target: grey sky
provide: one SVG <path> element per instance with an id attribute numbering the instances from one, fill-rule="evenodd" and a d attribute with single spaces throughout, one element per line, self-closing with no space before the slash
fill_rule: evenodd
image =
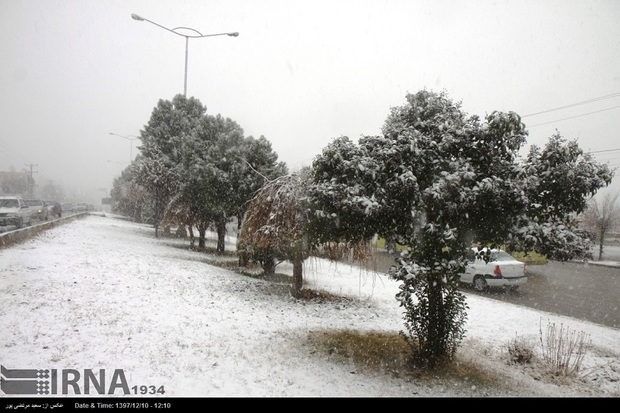
<path id="1" fill-rule="evenodd" d="M 462 101 L 465 112 L 482 116 L 494 110 L 514 111 L 522 116 L 600 98 L 594 101 L 522 119 L 530 129 L 528 144 L 542 145 L 557 128 L 566 139 L 578 139 L 584 149 L 594 151 L 598 159 L 620 167 L 620 151 L 600 152 L 620 148 L 620 1 L 566 0 L 463 1 L 364 0 L 261 0 L 183 1 L 175 0 L 0 0 L 0 170 L 21 170 L 33 164 L 38 185 L 50 180 L 65 186 L 67 193 L 90 194 L 99 197 L 111 188 L 112 180 L 138 151 L 129 140 L 108 134 L 139 135 L 159 99 L 171 99 L 183 90 L 185 39 L 146 22 L 131 20 L 131 12 L 170 28 L 186 26 L 206 34 L 238 31 L 239 37 L 215 37 L 189 40 L 188 95 L 199 99 L 211 114 L 221 114 L 238 122 L 248 136 L 265 136 L 292 170 L 307 164 L 336 136 L 378 135 L 391 107 L 404 104 L 406 93 L 423 89 L 444 90 L 455 100 Z"/>

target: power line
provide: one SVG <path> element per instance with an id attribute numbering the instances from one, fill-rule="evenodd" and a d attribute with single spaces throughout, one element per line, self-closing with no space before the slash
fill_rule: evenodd
<path id="1" fill-rule="evenodd" d="M 620 151 L 620 148 L 616 148 L 618 149 L 611 149 L 595 151 L 589 152 L 592 153 L 600 153 L 607 152 Z"/>
<path id="2" fill-rule="evenodd" d="M 597 101 L 604 100 L 620 96 L 620 91 L 612 94 L 599 97 L 590 99 L 583 101 L 567 105 L 559 107 L 538 112 L 522 116 L 520 117 L 523 118 L 551 112 L 567 108 L 581 105 L 595 102 Z"/>
<path id="3" fill-rule="evenodd" d="M 545 125 L 561 121 L 566 120 L 577 118 L 593 114 L 610 110 L 620 108 L 620 106 L 617 106 L 609 108 L 603 109 L 596 111 L 583 114 L 570 117 L 552 121 L 548 122 L 546 122 L 528 126 L 528 128 Z"/>
<path id="4" fill-rule="evenodd" d="M 4 148 L 8 154 L 13 156 L 16 157 L 21 158 L 25 161 L 29 159 L 29 158 L 12 147 L 7 143 L 0 140 L 0 148 Z"/>

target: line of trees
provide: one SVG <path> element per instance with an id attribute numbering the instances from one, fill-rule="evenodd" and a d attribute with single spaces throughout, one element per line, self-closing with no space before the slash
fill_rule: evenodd
<path id="1" fill-rule="evenodd" d="M 160 229 L 173 225 L 189 231 L 192 238 L 194 229 L 198 230 L 198 248 L 205 247 L 205 234 L 208 228 L 214 228 L 218 235 L 217 252 L 225 252 L 226 224 L 236 217 L 241 222 L 248 202 L 267 181 L 288 173 L 286 164 L 278 161 L 278 157 L 265 137 L 245 137 L 243 130 L 235 121 L 220 115 L 209 115 L 199 100 L 192 97 L 188 98 L 179 94 L 171 100 L 160 100 L 140 135 L 141 143 L 139 157 L 115 180 L 111 194 L 116 211 L 127 215 L 136 221 L 152 223 L 158 237 Z"/>
<path id="2" fill-rule="evenodd" d="M 575 141 L 567 141 L 557 132 L 542 149 L 534 145 L 523 162 L 517 156 L 527 137 L 526 127 L 516 113 L 492 112 L 483 119 L 463 113 L 460 102 L 453 102 L 446 93 L 420 92 L 406 96 L 407 104 L 392 109 L 379 136 L 363 136 L 355 143 L 345 136 L 334 139 L 314 160 L 311 169 L 297 179 L 299 190 L 280 190 L 296 180 L 283 180 L 260 195 L 264 199 L 252 206 L 253 225 L 242 235 L 245 243 L 301 259 L 331 243 L 350 246 L 360 245 L 377 235 L 408 247 L 397 261 L 391 275 L 401 282 L 397 299 L 404 309 L 405 331 L 403 335 L 417 360 L 429 366 L 451 359 L 464 335 L 467 305 L 458 284 L 473 243 L 482 247 L 503 247 L 510 251 L 539 252 L 551 259 L 566 260 L 589 256 L 591 244 L 587 233 L 579 228 L 576 217 L 586 209 L 588 199 L 612 180 L 613 172 L 580 149 Z M 273 234 L 286 234 L 288 251 Z M 294 284 L 299 285 L 299 274 L 294 274 Z M 303 247 L 304 253 L 295 255 Z"/>
<path id="3" fill-rule="evenodd" d="M 379 136 L 363 136 L 355 143 L 345 136 L 334 139 L 314 160 L 311 168 L 288 176 L 285 165 L 279 162 L 266 139 L 244 138 L 242 129 L 232 120 L 208 115 L 197 100 L 178 95 L 172 102 L 160 101 L 142 135 L 141 155 L 135 165 L 123 174 L 125 186 L 119 186 L 118 206 L 126 202 L 127 210 L 148 211 L 156 225 L 173 220 L 198 230 L 202 238 L 207 225 L 215 225 L 218 233 L 218 251 L 224 251 L 223 236 L 227 220 L 234 216 L 240 218 L 240 251 L 262 261 L 265 271 L 272 271 L 276 257 L 294 262 L 293 295 L 298 297 L 302 286 L 302 261 L 325 250 L 326 245 L 343 245 L 351 249 L 364 245 L 377 235 L 408 247 L 396 261 L 391 276 L 400 281 L 400 290 L 396 298 L 404 309 L 405 329 L 403 335 L 417 359 L 430 367 L 453 356 L 464 335 L 467 305 L 458 284 L 467 263 L 470 246 L 502 247 L 510 251 L 539 252 L 551 259 L 566 260 L 591 256 L 588 233 L 579 228 L 578 216 L 586 210 L 589 199 L 601 188 L 610 184 L 614 173 L 607 165 L 599 164 L 574 141 L 568 141 L 556 132 L 542 149 L 533 145 L 523 161 L 517 154 L 526 141 L 527 131 L 517 113 L 492 112 L 483 119 L 463 113 L 460 102 L 455 102 L 446 94 L 426 90 L 407 95 L 405 105 L 392 108 Z"/>

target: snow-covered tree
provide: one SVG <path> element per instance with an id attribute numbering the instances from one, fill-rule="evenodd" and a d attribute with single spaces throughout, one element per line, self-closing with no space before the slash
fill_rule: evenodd
<path id="1" fill-rule="evenodd" d="M 226 225 L 233 217 L 242 217 L 246 204 L 265 181 L 286 173 L 286 164 L 277 161 L 277 155 L 272 151 L 270 142 L 262 136 L 258 139 L 244 137 L 242 128 L 234 121 L 219 115 L 214 116 L 206 114 L 206 109 L 198 99 L 177 95 L 172 101 L 160 100 L 141 134 L 141 154 L 134 168 L 133 178 L 137 186 L 145 189 L 153 196 L 156 234 L 161 222 L 188 227 L 193 242 L 193 226 L 198 229 L 199 247 L 205 247 L 205 231 L 210 227 L 214 227 L 218 234 L 217 250 L 224 253 Z"/>
<path id="2" fill-rule="evenodd" d="M 187 150 L 183 151 L 180 191 L 182 195 L 180 199 L 188 204 L 191 215 L 197 219 L 196 223 L 199 234 L 199 246 L 204 248 L 204 235 L 208 226 L 214 226 L 218 234 L 218 252 L 224 252 L 224 242 L 226 227 L 229 217 L 229 212 L 234 201 L 235 188 L 230 178 L 230 172 L 236 168 L 240 162 L 239 154 L 243 139 L 243 131 L 237 123 L 230 119 L 220 116 L 203 115 L 191 139 L 187 144 Z"/>
<path id="3" fill-rule="evenodd" d="M 111 192 L 112 204 L 112 212 L 130 217 L 135 222 L 145 222 L 144 217 L 145 206 L 150 202 L 151 198 L 149 191 L 144 187 L 138 184 L 134 178 L 134 174 L 132 168 L 132 163 L 122 171 L 120 176 L 114 179 Z"/>
<path id="4" fill-rule="evenodd" d="M 243 140 L 241 151 L 241 161 L 240 168 L 236 169 L 234 177 L 237 199 L 234 203 L 237 209 L 235 213 L 239 227 L 244 219 L 244 215 L 248 205 L 248 200 L 252 199 L 259 189 L 268 182 L 278 177 L 283 176 L 288 174 L 288 169 L 285 163 L 278 160 L 278 155 L 273 150 L 271 143 L 265 136 L 261 135 L 258 139 L 250 135 Z"/>
<path id="5" fill-rule="evenodd" d="M 248 204 L 245 218 L 241 225 L 237 248 L 240 254 L 240 265 L 245 266 L 249 260 L 261 263 L 265 274 L 275 273 L 275 268 L 278 263 L 287 260 L 293 263 L 293 275 L 291 293 L 296 298 L 302 296 L 303 280 L 303 261 L 311 256 L 325 257 L 336 260 L 347 254 L 360 261 L 371 258 L 370 245 L 366 240 L 341 242 L 344 238 L 335 242 L 324 236 L 324 243 L 311 228 L 317 223 L 307 215 L 312 212 L 308 204 L 308 190 L 309 168 L 303 168 L 300 172 L 289 175 L 284 175 L 269 181 L 258 191 Z"/>
<path id="6" fill-rule="evenodd" d="M 147 190 L 152 200 L 153 208 L 152 221 L 154 225 L 156 238 L 159 234 L 160 223 L 162 219 L 166 206 L 174 194 L 178 191 L 179 183 L 179 178 L 175 169 L 170 166 L 163 155 L 160 157 L 152 159 L 145 158 L 135 164 L 134 169 L 134 176 L 133 180 L 136 185 Z"/>
<path id="7" fill-rule="evenodd" d="M 170 101 L 161 99 L 153 111 L 150 119 L 141 132 L 141 158 L 135 167 L 135 177 L 138 184 L 144 187 L 153 194 L 155 201 L 155 227 L 157 236 L 160 222 L 167 204 L 180 189 L 182 180 L 181 175 L 184 166 L 182 162 L 185 153 L 192 148 L 192 143 L 199 123 L 206 112 L 206 108 L 195 98 L 187 98 L 182 95 L 177 95 Z"/>
<path id="8" fill-rule="evenodd" d="M 257 140 L 252 137 L 245 138 L 241 127 L 234 121 L 220 115 L 214 116 L 204 115 L 192 144 L 192 150 L 186 152 L 185 167 L 183 174 L 183 183 L 181 187 L 185 199 L 190 203 L 194 215 L 201 218 L 201 222 L 213 224 L 218 234 L 217 252 L 224 252 L 225 246 L 226 224 L 234 217 L 242 218 L 248 202 L 266 181 L 287 173 L 285 164 L 277 162 L 278 155 L 272 151 L 270 142 L 264 136 Z"/>
<path id="9" fill-rule="evenodd" d="M 598 256 L 598 260 L 604 260 L 604 246 L 606 238 L 609 232 L 620 225 L 620 204 L 619 202 L 620 192 L 609 192 L 601 196 L 594 198 L 590 201 L 587 210 L 583 213 L 582 220 L 584 227 L 595 235 L 599 247 Z"/>
<path id="10" fill-rule="evenodd" d="M 577 216 L 585 211 L 589 200 L 596 194 L 599 189 L 611 183 L 614 174 L 607 165 L 597 163 L 589 153 L 585 153 L 578 145 L 576 141 L 568 141 L 556 132 L 548 141 L 542 150 L 535 145 L 531 147 L 524 164 L 524 172 L 526 179 L 523 186 L 524 196 L 528 201 L 523 211 L 521 222 L 511 232 L 511 237 L 508 241 L 509 248 L 520 251 L 535 251 L 550 258 L 563 261 L 578 258 L 590 258 L 592 244 L 588 233 L 580 228 Z"/>
<path id="11" fill-rule="evenodd" d="M 467 308 L 463 294 L 457 288 L 472 243 L 489 246 L 510 244 L 544 252 L 558 258 L 567 259 L 581 252 L 581 234 L 570 227 L 569 215 L 580 211 L 589 196 L 611 181 L 610 171 L 555 137 L 542 153 L 532 152 L 525 165 L 518 163 L 518 152 L 528 136 L 525 127 L 516 113 L 491 112 L 482 122 L 478 116 L 469 116 L 444 93 L 422 91 L 407 95 L 405 105 L 393 108 L 382 129 L 383 136 L 361 137 L 357 145 L 345 137 L 334 140 L 313 163 L 313 179 L 308 191 L 311 213 L 309 226 L 312 240 L 359 240 L 378 234 L 408 247 L 398 260 L 392 275 L 402 282 L 397 298 L 405 310 L 406 338 L 415 354 L 431 365 L 453 356 L 463 336 Z M 570 173 L 565 173 L 562 180 L 551 178 L 556 159 L 563 159 Z M 530 198 L 543 189 L 550 191 L 541 207 L 531 205 Z M 562 187 L 571 192 L 571 197 L 560 196 Z"/>
<path id="12" fill-rule="evenodd" d="M 265 184 L 255 195 L 249 203 L 240 231 L 238 249 L 249 259 L 260 262 L 267 274 L 274 272 L 276 260 L 290 260 L 293 264 L 293 280 L 291 292 L 294 297 L 300 296 L 303 283 L 302 264 L 309 254 L 305 228 L 306 218 L 302 202 L 304 193 L 302 173 L 281 176 Z"/>

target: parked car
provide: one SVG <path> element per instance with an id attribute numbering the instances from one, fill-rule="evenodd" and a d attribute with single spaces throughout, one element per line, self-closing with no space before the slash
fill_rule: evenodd
<path id="1" fill-rule="evenodd" d="M 32 218 L 40 221 L 44 221 L 48 220 L 49 216 L 48 209 L 44 201 L 37 199 L 26 199 L 25 201 L 27 205 L 31 208 L 32 214 L 31 213 Z"/>
<path id="2" fill-rule="evenodd" d="M 31 225 L 32 217 L 31 210 L 25 201 L 20 196 L 2 196 L 0 199 L 0 226 L 4 226 L 13 225 L 19 228 L 23 227 L 25 225 Z"/>
<path id="3" fill-rule="evenodd" d="M 54 217 L 59 218 L 62 216 L 62 207 L 60 203 L 56 201 L 47 200 L 49 201 L 44 201 L 46 204 L 48 208 L 48 213 L 50 217 Z"/>
<path id="4" fill-rule="evenodd" d="M 74 211 L 77 212 L 84 212 L 88 211 L 88 204 L 84 203 L 76 203 L 74 207 Z"/>
<path id="5" fill-rule="evenodd" d="M 471 259 L 466 269 L 465 273 L 461 275 L 460 282 L 471 285 L 476 291 L 485 291 L 492 287 L 498 287 L 515 290 L 521 285 L 527 283 L 526 268 L 525 263 L 517 260 L 508 253 L 502 250 L 484 248 L 479 250 L 475 246 L 471 251 Z M 483 258 L 488 256 L 488 262 Z"/>

